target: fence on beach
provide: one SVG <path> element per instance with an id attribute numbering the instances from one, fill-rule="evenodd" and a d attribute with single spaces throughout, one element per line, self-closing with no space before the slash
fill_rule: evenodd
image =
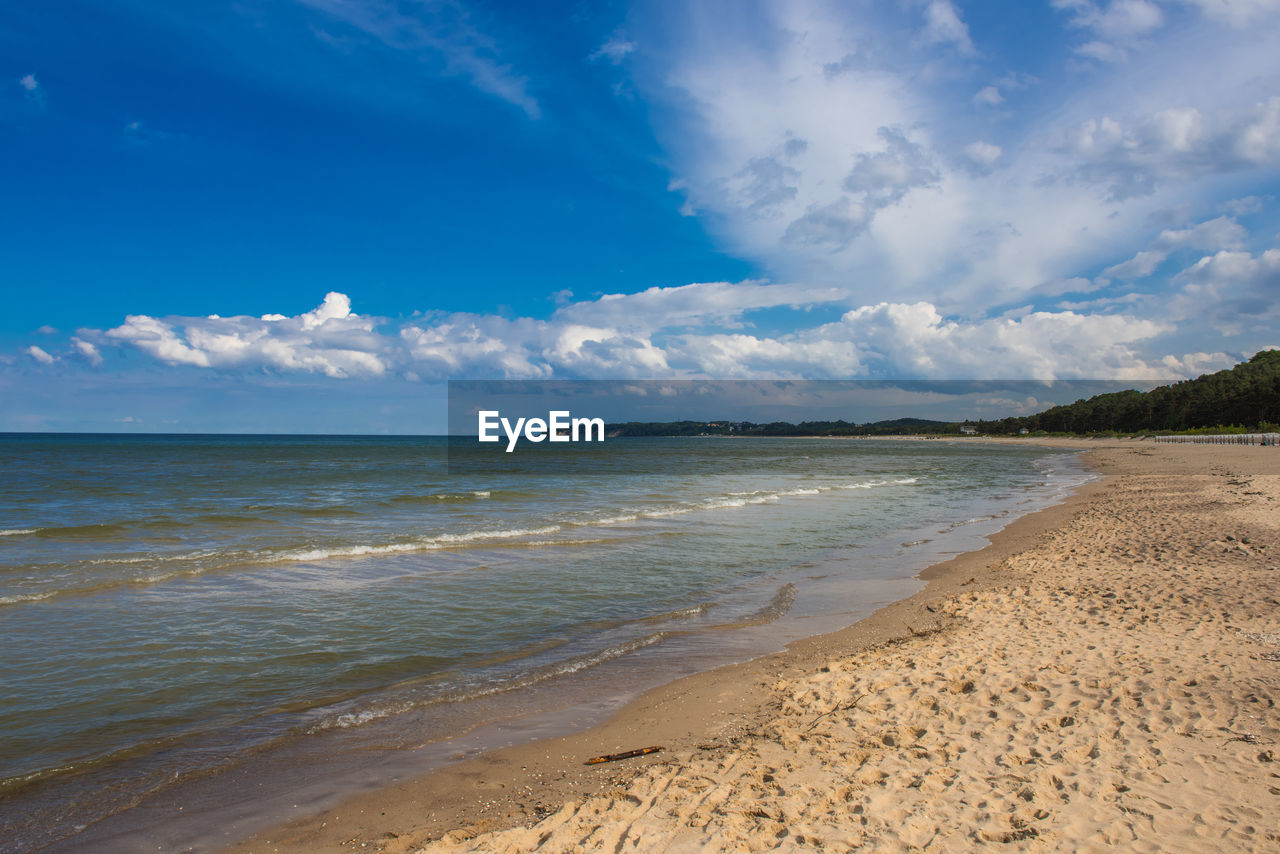
<path id="1" fill-rule="evenodd" d="M 1280 433 L 1254 433 L 1250 434 L 1215 434 L 1154 436 L 1155 443 L 1179 443 L 1202 444 L 1280 446 Z"/>

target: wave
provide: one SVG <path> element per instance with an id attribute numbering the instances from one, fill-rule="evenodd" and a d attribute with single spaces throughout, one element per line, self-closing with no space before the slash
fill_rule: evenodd
<path id="1" fill-rule="evenodd" d="M 675 610 L 639 618 L 637 622 L 648 624 L 654 624 L 690 618 L 703 615 L 716 606 L 715 602 L 705 602 L 697 605 L 680 608 Z"/>
<path id="2" fill-rule="evenodd" d="M 772 622 L 780 618 L 790 611 L 798 593 L 797 587 L 791 583 L 787 583 L 778 589 L 771 601 L 756 611 L 730 623 L 718 625 L 714 628 L 721 629 L 728 629 L 762 625 Z"/>
<path id="3" fill-rule="evenodd" d="M 87 579 L 88 583 L 56 590 L 0 596 L 0 606 L 33 602 L 66 595 L 86 595 L 124 587 L 156 585 L 181 578 L 196 578 L 208 573 L 241 567 L 365 557 L 478 547 L 561 547 L 609 542 L 616 537 L 569 536 L 538 539 L 573 529 L 610 527 L 648 519 L 661 519 L 708 511 L 724 510 L 776 502 L 789 497 L 805 497 L 846 490 L 858 490 L 918 483 L 916 476 L 861 481 L 844 484 L 727 493 L 688 503 L 633 509 L 610 516 L 562 519 L 546 525 L 503 529 L 479 529 L 458 533 L 445 533 L 381 543 L 314 544 L 303 547 L 219 552 L 207 550 L 178 554 L 151 553 L 99 558 L 83 561 L 85 566 L 110 566 L 149 565 L 153 571 L 106 579 Z M 92 532 L 121 528 L 116 525 L 88 525 L 30 531 L 53 531 L 55 536 L 90 536 Z M 465 493 L 476 499 L 493 494 L 488 489 Z"/>
<path id="4" fill-rule="evenodd" d="M 381 503 L 385 505 L 425 504 L 467 502 L 492 498 L 492 490 L 470 490 L 472 491 L 454 492 L 414 493 L 397 495 L 384 499 Z"/>
<path id="5" fill-rule="evenodd" d="M 1009 510 L 1004 510 L 999 512 L 970 518 L 954 522 L 939 529 L 939 533 L 944 534 L 950 533 L 962 527 L 981 522 L 990 521 L 1003 518 L 1009 515 Z"/>
<path id="6" fill-rule="evenodd" d="M 404 712 L 416 707 L 472 700 L 529 687 L 550 679 L 573 674 L 618 658 L 658 643 L 672 633 L 665 631 L 659 631 L 562 660 L 540 666 L 514 678 L 499 677 L 477 684 L 452 686 L 422 701 L 400 700 L 360 711 L 335 714 L 305 729 L 306 734 L 315 734 L 327 730 L 349 728 Z"/>
<path id="7" fill-rule="evenodd" d="M 355 545 L 287 552 L 271 556 L 270 560 L 293 561 L 303 561 L 322 560 L 337 557 L 350 557 L 442 549 L 480 541 L 499 540 L 551 534 L 563 530 L 559 524 L 535 528 L 521 528 L 501 530 L 478 530 L 460 534 L 443 534 L 433 537 L 422 538 L 406 542 L 377 545 Z"/>
<path id="8" fill-rule="evenodd" d="M 0 605 L 11 605 L 39 601 L 56 596 L 67 591 L 45 591 L 40 593 L 24 594 L 19 594 L 4 596 L 0 596 Z"/>
<path id="9" fill-rule="evenodd" d="M 0 536 L 15 536 L 26 535 L 36 533 L 41 529 L 38 528 L 26 528 L 22 529 L 0 529 Z"/>
<path id="10" fill-rule="evenodd" d="M 782 498 L 818 495 L 838 491 L 868 489 L 885 486 L 916 484 L 919 479 L 915 477 L 886 479 L 831 486 L 801 487 L 785 490 L 758 490 L 743 492 L 730 492 L 721 497 L 704 499 L 700 502 L 648 509 L 634 509 L 618 515 L 592 518 L 586 521 L 568 523 L 579 525 L 606 525 L 627 523 L 647 519 L 658 519 L 709 510 L 731 509 L 748 506 L 779 502 Z"/>
<path id="11" fill-rule="evenodd" d="M 778 589 L 771 601 L 756 611 L 732 622 L 698 628 L 665 628 L 561 660 L 536 666 L 519 675 L 493 675 L 468 684 L 443 687 L 425 699 L 414 700 L 398 698 L 370 708 L 331 715 L 305 729 L 306 734 L 314 734 L 325 730 L 350 728 L 408 711 L 416 707 L 471 700 L 529 687 L 550 679 L 571 675 L 655 645 L 669 638 L 682 635 L 766 624 L 779 618 L 789 611 L 797 595 L 795 584 L 787 583 Z M 649 626 L 701 616 L 716 606 L 713 601 L 635 619 L 634 626 Z"/>
<path id="12" fill-rule="evenodd" d="M 82 539 L 97 538 L 107 535 L 125 532 L 125 527 L 117 523 L 92 523 L 83 525 L 59 526 L 40 527 L 31 532 L 42 538 L 57 539 Z"/>

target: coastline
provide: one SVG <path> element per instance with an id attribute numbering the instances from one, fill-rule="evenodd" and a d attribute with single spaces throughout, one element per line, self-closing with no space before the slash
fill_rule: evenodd
<path id="1" fill-rule="evenodd" d="M 940 615 L 937 604 L 960 593 L 983 591 L 1009 584 L 999 570 L 1008 558 L 1028 549 L 1065 523 L 1110 481 L 1105 477 L 1079 487 L 1062 502 L 1020 517 L 989 538 L 988 546 L 927 567 L 918 575 L 926 587 L 840 630 L 792 642 L 784 651 L 686 676 L 642 693 L 601 724 L 567 735 L 540 739 L 490 751 L 414 778 L 350 797 L 331 809 L 268 829 L 223 849 L 229 852 L 292 852 L 349 850 L 412 851 L 445 834 L 461 838 L 488 832 L 531 825 L 568 803 L 625 787 L 656 766 L 665 767 L 692 757 L 714 755 L 761 729 L 777 712 L 776 685 L 811 674 L 832 659 L 943 631 L 950 621 Z M 1091 450 L 1131 447 L 1125 440 L 991 440 Z M 663 752 L 617 763 L 584 766 L 588 757 L 662 744 Z"/>

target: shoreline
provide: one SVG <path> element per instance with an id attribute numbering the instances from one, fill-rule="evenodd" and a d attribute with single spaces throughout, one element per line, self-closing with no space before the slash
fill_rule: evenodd
<path id="1" fill-rule="evenodd" d="M 462 836 L 530 825 L 559 809 L 561 804 L 624 787 L 650 769 L 693 755 L 713 753 L 755 731 L 776 712 L 773 685 L 813 671 L 834 656 L 845 656 L 947 628 L 935 604 L 960 592 L 985 590 L 1008 583 L 995 572 L 1005 559 L 1026 549 L 1064 523 L 1110 479 L 1104 476 L 1079 486 L 1060 503 L 1020 516 L 988 538 L 989 545 L 926 567 L 916 576 L 926 586 L 839 630 L 793 641 L 782 651 L 688 675 L 641 693 L 605 721 L 576 732 L 494 749 L 414 778 L 349 797 L 330 809 L 267 829 L 218 850 L 232 854 L 350 850 L 411 851 L 451 831 Z M 1124 440 L 1011 440 L 1003 441 L 1089 451 L 1104 447 L 1130 447 Z M 646 747 L 660 744 L 664 750 L 644 757 L 591 766 L 583 765 L 587 758 Z"/>

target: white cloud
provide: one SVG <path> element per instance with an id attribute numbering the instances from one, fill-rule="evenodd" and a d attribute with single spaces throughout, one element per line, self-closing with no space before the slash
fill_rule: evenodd
<path id="1" fill-rule="evenodd" d="M 1237 357 L 1221 352 L 1209 353 L 1197 352 L 1179 356 L 1167 355 L 1161 360 L 1161 364 L 1166 368 L 1168 372 L 1176 376 L 1193 377 L 1231 367 L 1239 361 Z"/>
<path id="2" fill-rule="evenodd" d="M 128 315 L 124 324 L 102 333 L 104 340 L 127 343 L 168 364 L 226 368 L 264 368 L 322 373 L 329 377 L 381 376 L 387 369 L 380 355 L 386 344 L 374 331 L 374 320 L 351 313 L 347 296 L 330 292 L 320 307 L 298 316 L 273 319 L 242 316 L 223 318 L 215 315 L 205 318 L 154 318 L 144 315 Z"/>
<path id="3" fill-rule="evenodd" d="M 1107 278 L 1133 279 L 1149 277 L 1167 257 L 1167 252 L 1145 250 L 1139 252 L 1129 260 L 1105 269 L 1102 275 Z"/>
<path id="4" fill-rule="evenodd" d="M 697 215 L 723 250 L 749 260 L 774 280 L 819 283 L 846 289 L 849 304 L 928 301 L 945 313 L 977 314 L 1048 292 L 1042 289 L 1131 256 L 1150 242 L 1151 215 L 1186 205 L 1182 219 L 1212 209 L 1214 195 L 1238 194 L 1238 185 L 1219 191 L 1247 172 L 1264 178 L 1280 159 L 1269 155 L 1273 67 L 1266 26 L 1243 35 L 1208 27 L 1192 53 L 1140 6 L 1095 4 L 1099 26 L 1110 34 L 1143 33 L 1140 65 L 1054 79 L 1055 110 L 1010 109 L 990 101 L 1044 82 L 1014 68 L 988 83 L 992 91 L 973 102 L 975 88 L 936 47 L 923 56 L 919 36 L 908 27 L 926 4 L 901 4 L 907 27 L 885 25 L 836 4 L 801 2 L 766 6 L 758 30 L 769 38 L 743 39 L 722 24 L 733 6 L 711 1 L 664 10 L 662 31 L 646 36 L 646 55 L 629 66 L 636 92 L 648 103 L 686 213 Z M 662 38 L 668 30 L 698 38 Z M 1098 30 L 1078 28 L 1091 39 Z"/>
<path id="5" fill-rule="evenodd" d="M 1094 37 L 1076 48 L 1076 53 L 1087 58 L 1109 63 L 1123 62 L 1128 56 L 1128 51 L 1140 38 L 1151 34 L 1163 26 L 1165 17 L 1159 6 L 1147 0 L 1112 0 L 1104 6 L 1089 0 L 1053 0 L 1053 7 L 1070 11 L 1069 25 L 1089 32 Z"/>
<path id="6" fill-rule="evenodd" d="M 930 0 L 924 8 L 924 26 L 922 37 L 927 44 L 952 44 L 963 53 L 972 53 L 974 49 L 968 27 L 950 0 Z"/>
<path id="7" fill-rule="evenodd" d="M 121 142 L 125 147 L 134 148 L 145 148 L 155 145 L 182 141 L 187 138 L 182 134 L 155 129 L 139 119 L 125 124 L 121 132 Z"/>
<path id="8" fill-rule="evenodd" d="M 17 79 L 17 85 L 22 91 L 22 95 L 28 103 L 38 110 L 44 110 L 46 92 L 45 88 L 32 72 Z"/>
<path id="9" fill-rule="evenodd" d="M 1108 268 L 1102 273 L 1104 277 L 1125 279 L 1144 278 L 1151 275 L 1175 250 L 1186 248 L 1205 250 L 1234 249 L 1243 247 L 1248 237 L 1246 230 L 1230 217 L 1219 217 L 1185 229 L 1170 229 L 1162 231 L 1148 249 L 1139 252 L 1129 260 Z"/>
<path id="10" fill-rule="evenodd" d="M 463 77 L 478 89 L 517 106 L 533 119 L 540 118 L 539 102 L 528 92 L 529 80 L 503 61 L 498 43 L 474 25 L 468 12 L 457 0 L 430 0 L 409 4 L 401 4 L 386 0 L 300 0 L 303 4 L 318 10 L 377 39 L 386 46 L 434 65 L 443 61 L 442 73 Z"/>
<path id="11" fill-rule="evenodd" d="M 1087 58 L 1106 63 L 1120 63 L 1128 58 L 1128 53 L 1123 49 L 1111 43 L 1098 40 L 1094 40 L 1082 44 L 1076 49 L 1076 53 Z"/>
<path id="12" fill-rule="evenodd" d="M 1280 11 L 1280 0 L 1181 0 L 1183 3 L 1197 8 L 1208 18 L 1225 22 L 1232 26 L 1241 27 L 1255 22 L 1265 17 L 1273 16 Z"/>
<path id="13" fill-rule="evenodd" d="M 1188 248 L 1212 250 L 1238 248 L 1244 245 L 1248 237 L 1248 232 L 1233 219 L 1228 217 L 1219 217 L 1198 224 L 1190 228 L 1165 230 L 1160 233 L 1155 244 L 1158 248 L 1167 249 Z"/>
<path id="14" fill-rule="evenodd" d="M 635 43 L 629 40 L 620 31 L 615 33 L 590 55 L 589 59 L 593 61 L 604 60 L 614 65 L 618 65 L 629 55 L 635 51 L 636 47 Z"/>
<path id="15" fill-rule="evenodd" d="M 798 374 L 807 377 L 908 376 L 938 378 L 1055 378 L 1105 376 L 1120 379 L 1150 376 L 1152 368 L 1139 357 L 1131 345 L 1165 331 L 1165 327 L 1153 321 L 1113 315 L 1082 316 L 1071 312 L 1034 312 L 1020 318 L 999 318 L 968 322 L 944 319 L 930 303 L 880 304 L 851 310 L 838 321 L 779 337 L 759 337 L 743 334 L 684 337 L 672 347 L 671 362 L 692 364 L 696 370 L 714 376 L 737 377 Z"/>
<path id="16" fill-rule="evenodd" d="M 1037 294 L 1049 296 L 1058 296 L 1076 293 L 1088 293 L 1099 289 L 1103 284 L 1088 278 L 1080 277 L 1071 277 L 1043 283 L 1036 290 Z M 1063 305 L 1062 308 L 1072 308 L 1072 306 Z"/>
<path id="17" fill-rule="evenodd" d="M 1222 209 L 1235 216 L 1241 216 L 1261 212 L 1267 203 L 1273 200 L 1271 196 L 1263 196 L 1251 195 L 1245 197 L 1229 200 L 1222 205 Z"/>
<path id="18" fill-rule="evenodd" d="M 964 152 L 971 162 L 980 167 L 988 168 L 994 165 L 1000 158 L 1003 152 L 1002 147 L 983 141 L 975 141 L 965 147 Z"/>
<path id="19" fill-rule="evenodd" d="M 1161 27 L 1164 22 L 1163 14 L 1157 5 L 1147 0 L 1115 0 L 1101 7 L 1092 2 L 1077 2 L 1055 4 L 1071 8 L 1074 13 L 1071 24 L 1091 29 L 1103 38 L 1122 39 L 1145 35 Z"/>
<path id="20" fill-rule="evenodd" d="M 975 103 L 988 106 L 996 106 L 1006 101 L 996 86 L 988 85 L 980 90 L 974 95 L 973 99 Z"/>
<path id="21" fill-rule="evenodd" d="M 30 345 L 24 352 L 34 360 L 39 363 L 45 365 L 52 364 L 56 359 L 43 349 L 35 345 Z"/>
<path id="22" fill-rule="evenodd" d="M 1002 91 L 1015 91 L 1025 89 L 1038 83 L 1039 79 L 1032 75 L 1016 71 L 1010 71 L 993 84 L 984 87 L 977 92 L 973 98 L 974 103 L 985 106 L 997 106 L 1006 100 Z"/>
<path id="23" fill-rule="evenodd" d="M 103 358 L 95 345 L 88 341 L 73 336 L 71 342 L 75 352 L 84 359 L 91 365 L 95 367 L 100 366 L 103 362 Z"/>
<path id="24" fill-rule="evenodd" d="M 1249 252 L 1224 250 L 1202 258 L 1175 276 L 1173 281 L 1182 287 L 1169 302 L 1169 315 L 1174 318 L 1206 323 L 1227 336 L 1239 335 L 1247 331 L 1265 331 L 1273 329 L 1280 320 L 1280 306 L 1275 297 L 1280 291 L 1280 249 L 1270 249 L 1255 255 Z"/>
<path id="25" fill-rule="evenodd" d="M 1263 208 L 1257 196 L 1222 202 L 1274 179 L 1280 159 L 1280 110 L 1274 59 L 1276 20 L 1259 15 L 1248 29 L 1228 30 L 1152 2 L 1061 0 L 1079 50 L 1133 61 L 1051 79 L 1052 109 L 1009 94 L 1040 82 L 992 57 L 979 56 L 955 4 L 922 0 L 878 6 L 879 16 L 824 2 L 768 3 L 743 39 L 738 3 L 709 1 L 635 12 L 591 57 L 616 63 L 649 111 L 683 214 L 698 215 L 722 251 L 753 261 L 762 276 L 789 284 L 707 282 L 581 299 L 562 291 L 549 317 L 511 317 L 481 312 L 430 312 L 397 322 L 354 315 L 347 297 L 333 292 L 312 312 L 257 317 L 154 318 L 139 314 L 86 342 L 126 344 L 163 362 L 211 369 L 301 371 L 356 378 L 394 373 L 416 377 L 936 376 L 1139 377 L 1181 375 L 1234 348 L 1208 330 L 1229 336 L 1256 327 L 1247 310 L 1273 312 L 1275 281 L 1268 257 L 1231 216 L 1194 223 L 1224 209 L 1237 216 Z M 471 79 L 506 81 L 488 90 L 537 114 L 526 80 L 504 64 L 495 45 L 449 2 L 306 0 L 388 46 Z M 1171 257 L 1191 249 L 1209 256 L 1168 282 L 1152 277 Z M 487 62 L 490 78 L 451 58 L 451 51 Z M 1095 298 L 1069 304 L 1057 298 L 1115 287 Z M 1120 293 L 1119 281 L 1142 278 L 1142 293 Z M 1168 343 L 1193 327 L 1196 341 Z M 1105 266 L 1110 281 L 1082 276 Z"/>
<path id="26" fill-rule="evenodd" d="M 1108 185 L 1109 198 L 1114 201 L 1152 194 L 1162 180 L 1194 178 L 1205 174 L 1231 173 L 1280 163 L 1280 95 L 1247 109 L 1219 112 L 1207 115 L 1194 107 L 1167 108 L 1133 120 L 1122 121 L 1107 117 L 1088 120 L 1061 135 L 1056 148 L 1076 161 L 1076 176 L 1088 182 Z"/>
<path id="27" fill-rule="evenodd" d="M 97 353 L 88 336 L 131 346 L 164 363 L 213 369 L 295 371 L 358 379 L 393 373 L 416 379 L 473 378 L 849 378 L 856 377 L 979 378 L 1132 378 L 1183 375 L 1170 370 L 1162 356 L 1146 357 L 1140 348 L 1172 328 L 1168 321 L 1129 314 L 1087 314 L 1074 311 L 1023 311 L 993 318 L 946 318 L 930 302 L 865 304 L 845 311 L 835 320 L 815 319 L 810 326 L 792 324 L 788 332 L 761 333 L 752 326 L 753 311 L 832 305 L 830 290 L 747 282 L 736 285 L 720 282 L 659 289 L 568 304 L 546 319 L 470 313 L 430 313 L 395 325 L 348 313 L 349 299 L 335 292 L 316 310 L 274 321 L 243 316 L 157 319 L 136 314 L 105 334 L 82 331 L 75 348 L 90 360 Z M 742 300 L 732 299 L 735 288 L 743 291 Z"/>
<path id="28" fill-rule="evenodd" d="M 607 327 L 645 333 L 664 328 L 739 325 L 744 314 L 754 310 L 779 307 L 801 308 L 840 302 L 848 297 L 841 289 L 830 287 L 771 284 L 753 281 L 738 283 L 714 282 L 664 288 L 654 287 L 635 294 L 606 294 L 593 301 L 571 303 L 557 310 L 552 319 L 588 326 Z"/>

